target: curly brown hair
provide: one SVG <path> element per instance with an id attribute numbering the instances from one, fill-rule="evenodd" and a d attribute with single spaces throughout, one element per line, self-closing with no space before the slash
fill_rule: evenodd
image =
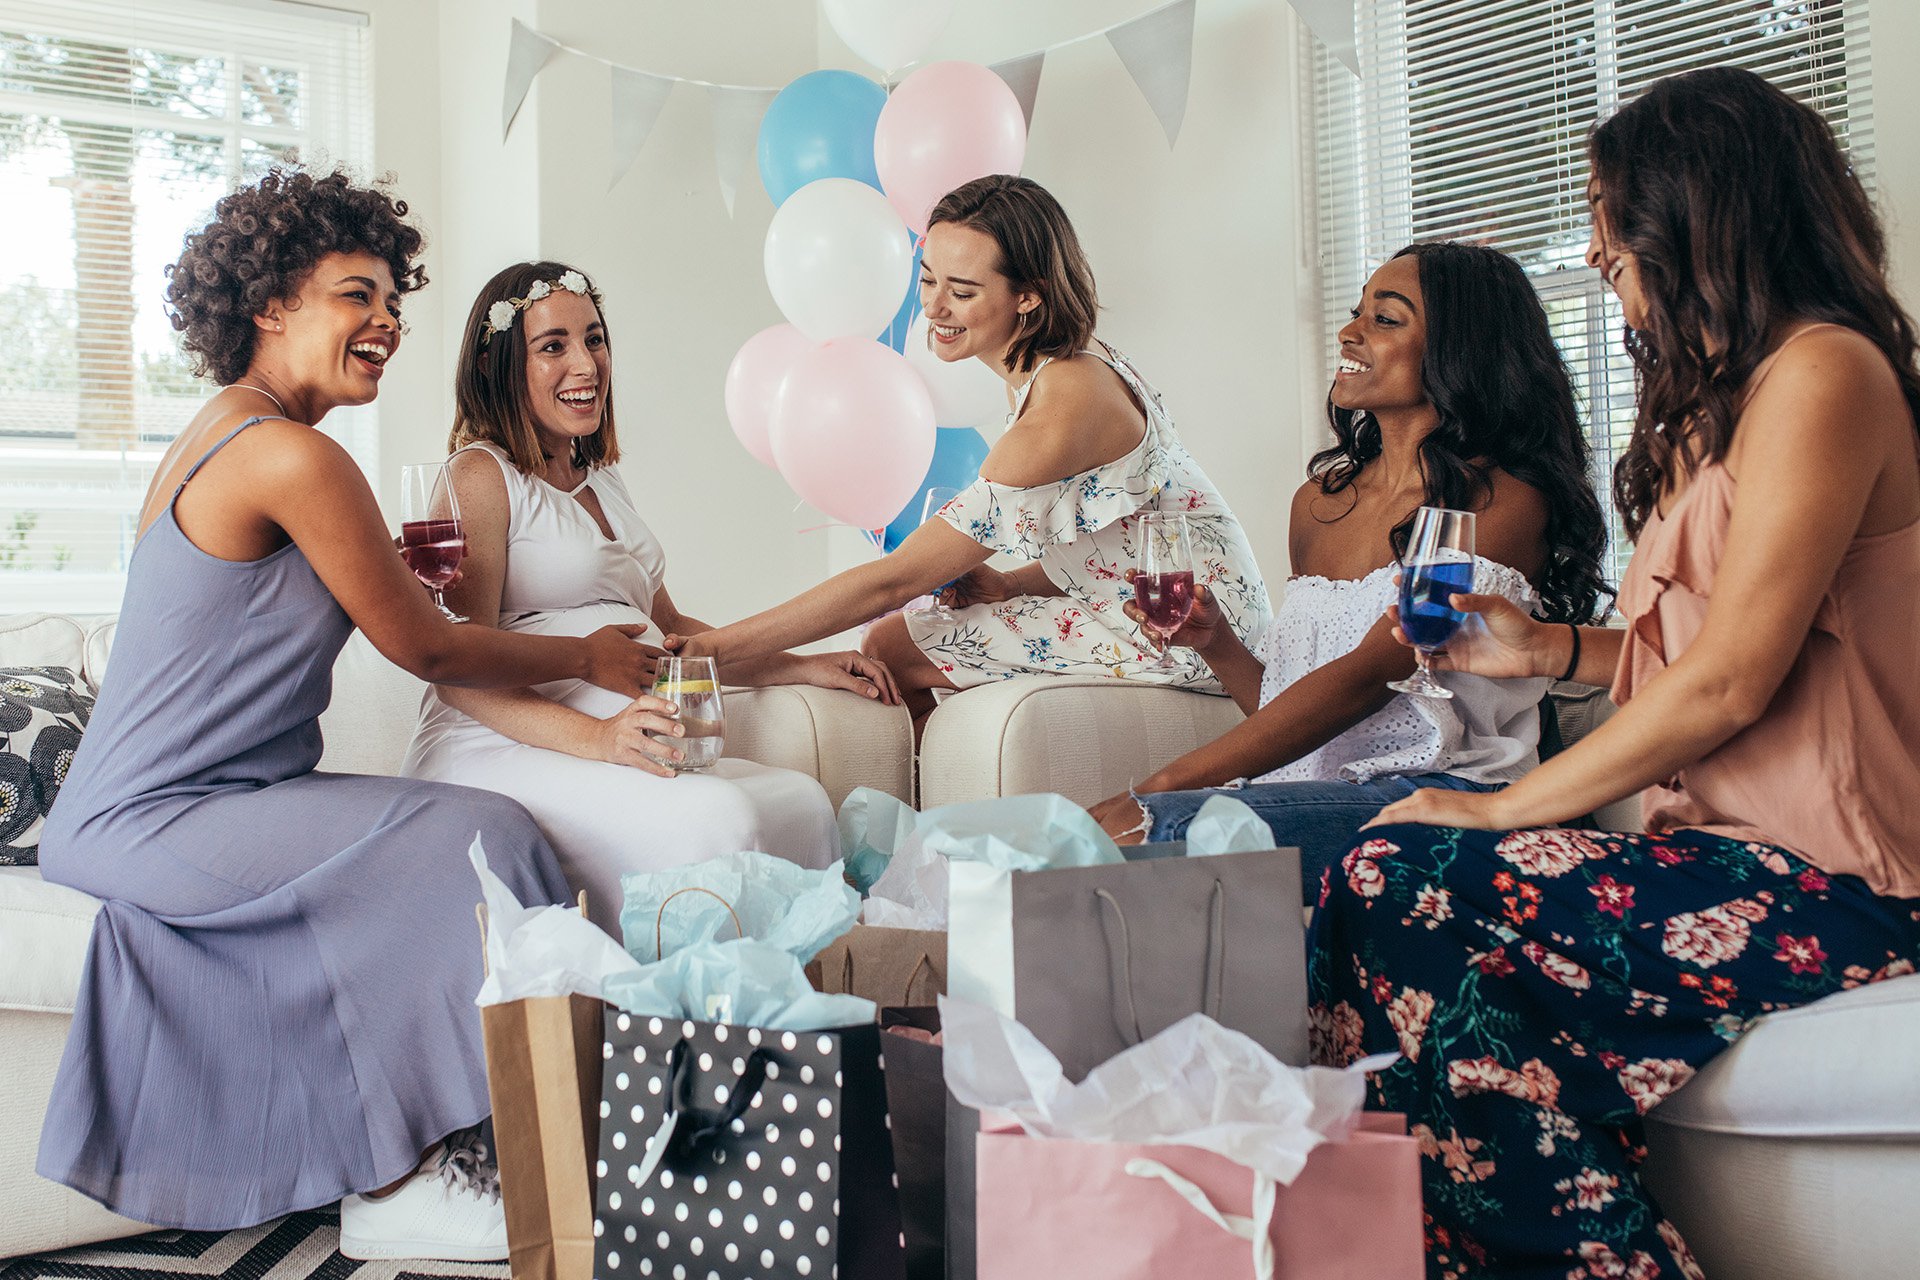
<path id="1" fill-rule="evenodd" d="M 293 297 L 320 259 L 330 253 L 367 252 L 384 259 L 402 296 L 427 284 L 426 270 L 415 261 L 425 243 L 421 232 L 407 221 L 408 204 L 390 194 L 387 180 L 360 186 L 344 169 L 318 175 L 301 170 L 273 168 L 254 185 L 230 193 L 216 204 L 213 221 L 187 237 L 180 259 L 170 266 L 165 310 L 192 362 L 193 374 L 227 384 L 242 376 L 252 360 L 256 330 L 252 320 L 274 300 Z"/>

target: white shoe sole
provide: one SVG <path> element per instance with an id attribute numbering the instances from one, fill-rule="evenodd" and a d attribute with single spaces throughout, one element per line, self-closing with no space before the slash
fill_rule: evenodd
<path id="1" fill-rule="evenodd" d="M 353 1240 L 343 1233 L 337 1248 L 344 1257 L 358 1261 L 406 1259 L 458 1262 L 505 1262 L 509 1260 L 509 1249 L 504 1245 L 496 1246 L 480 1245 L 460 1246 L 424 1241 L 381 1241 L 374 1243 Z"/>

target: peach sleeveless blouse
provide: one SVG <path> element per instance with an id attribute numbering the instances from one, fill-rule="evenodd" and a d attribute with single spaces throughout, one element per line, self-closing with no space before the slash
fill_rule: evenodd
<path id="1" fill-rule="evenodd" d="M 1762 718 L 1643 798 L 1646 828 L 1656 832 L 1688 828 L 1786 847 L 1831 874 L 1857 875 L 1877 894 L 1920 897 L 1920 520 L 1899 530 L 1853 540 L 1823 598 L 1798 658 Z M 1737 483 L 1723 466 L 1705 466 L 1666 516 L 1650 516 L 1623 581 L 1618 604 L 1629 629 L 1611 695 L 1621 705 L 1683 652 L 1702 631 L 1716 574 L 1724 552 Z M 1753 385 L 1771 369 L 1772 355 L 1754 372 Z"/>

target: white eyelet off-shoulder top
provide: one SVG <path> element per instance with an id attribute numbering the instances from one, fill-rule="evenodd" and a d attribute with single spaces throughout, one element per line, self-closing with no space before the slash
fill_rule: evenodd
<path id="1" fill-rule="evenodd" d="M 1450 701 L 1399 695 L 1380 710 L 1315 751 L 1255 780 L 1261 782 L 1340 780 L 1359 783 L 1383 776 L 1442 772 L 1484 783 L 1512 782 L 1538 763 L 1539 705 L 1549 682 L 1543 678 L 1497 680 L 1440 670 L 1434 677 L 1455 695 Z M 1281 603 L 1252 650 L 1265 667 L 1260 697 L 1262 707 L 1302 676 L 1353 651 L 1397 597 L 1396 565 L 1389 564 L 1353 581 L 1303 575 L 1289 580 Z M 1539 598 L 1523 575 L 1510 567 L 1476 557 L 1475 592 L 1502 595 L 1530 612 Z"/>

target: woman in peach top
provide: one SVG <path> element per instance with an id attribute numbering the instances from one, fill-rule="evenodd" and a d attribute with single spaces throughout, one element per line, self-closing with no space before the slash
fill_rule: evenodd
<path id="1" fill-rule="evenodd" d="M 1491 677 L 1562 675 L 1612 687 L 1621 712 L 1575 747 L 1502 792 L 1421 791 L 1385 809 L 1323 888 L 1311 975 L 1317 1056 L 1337 1063 L 1390 1047 L 1404 1058 L 1372 1080 L 1376 1105 L 1407 1112 L 1423 1148 L 1430 1276 L 1700 1276 L 1700 1269 L 1635 1174 L 1641 1117 L 1766 1013 L 1915 968 L 1920 944 L 1920 468 L 1914 332 L 1885 282 L 1882 234 L 1866 197 L 1822 118 L 1748 72 L 1716 68 L 1662 80 L 1590 136 L 1593 237 L 1587 256 L 1619 295 L 1641 384 L 1637 426 L 1614 477 L 1615 497 L 1638 544 L 1619 599 L 1625 630 L 1536 623 L 1499 596 L 1454 596 L 1486 621 L 1454 648 L 1449 665 Z M 1595 833 L 1553 827 L 1644 789 L 1647 834 Z"/>

